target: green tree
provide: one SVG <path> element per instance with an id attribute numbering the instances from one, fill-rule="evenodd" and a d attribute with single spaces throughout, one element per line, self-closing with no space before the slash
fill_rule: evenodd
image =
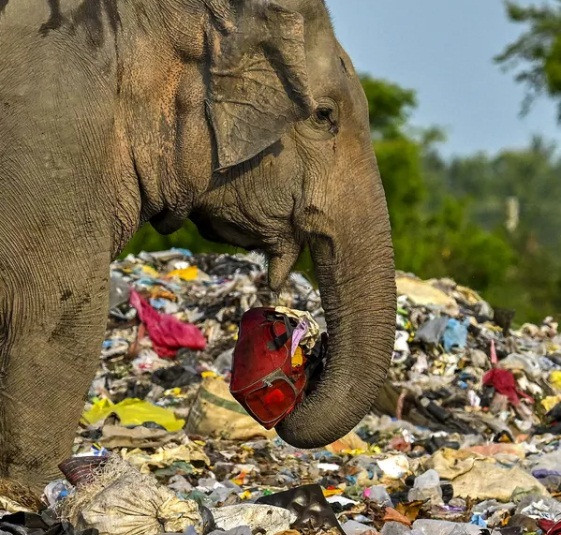
<path id="1" fill-rule="evenodd" d="M 370 122 L 373 135 L 373 141 L 389 207 L 397 268 L 413 272 L 422 277 L 453 276 L 458 281 L 483 291 L 503 280 L 514 256 L 512 248 L 498 233 L 489 232 L 469 218 L 469 201 L 458 199 L 457 192 L 446 190 L 442 183 L 442 170 L 448 168 L 434 149 L 434 143 L 443 139 L 442 132 L 436 128 L 418 131 L 414 134 L 409 121 L 410 114 L 417 104 L 414 92 L 384 81 L 363 77 L 362 81 L 370 107 Z M 426 163 L 432 155 L 432 170 Z"/>
<path id="2" fill-rule="evenodd" d="M 459 158 L 446 162 L 434 153 L 426 155 L 425 170 L 435 184 L 440 183 L 438 197 L 452 196 L 464 206 L 469 226 L 473 226 L 473 239 L 466 241 L 465 251 L 473 250 L 462 262 L 464 271 L 470 272 L 475 282 L 470 285 L 483 290 L 485 297 L 494 305 L 517 309 L 519 319 L 537 321 L 550 314 L 558 315 L 561 310 L 561 201 L 561 163 L 553 146 L 536 137 L 527 148 L 520 150 L 505 150 L 494 156 L 483 154 Z M 507 205 L 509 199 L 515 199 L 519 209 L 513 225 L 507 231 Z M 481 228 L 486 229 L 491 239 L 485 247 L 473 247 Z M 448 264 L 446 268 L 451 275 L 463 270 L 461 265 Z M 451 221 L 436 223 L 436 228 L 444 227 L 454 229 Z M 458 251 L 457 258 L 462 258 L 462 252 Z M 505 245 L 511 250 L 508 254 Z"/>
<path id="3" fill-rule="evenodd" d="M 539 6 L 533 5 L 527 7 L 511 1 L 506 2 L 507 15 L 511 21 L 521 24 L 526 24 L 528 28 L 516 41 L 507 46 L 503 52 L 496 57 L 496 61 L 509 69 L 517 69 L 516 80 L 527 85 L 527 95 L 523 105 L 523 112 L 527 112 L 530 105 L 537 95 L 546 93 L 559 101 L 559 120 L 561 118 L 561 0 L 554 0 L 554 3 L 545 3 Z"/>
<path id="4" fill-rule="evenodd" d="M 396 84 L 386 81 L 373 78 L 364 74 L 361 78 L 361 82 L 366 95 L 369 107 L 369 119 L 372 132 L 376 137 L 385 138 L 390 138 L 401 137 L 409 119 L 411 111 L 417 106 L 415 91 L 402 88 Z"/>

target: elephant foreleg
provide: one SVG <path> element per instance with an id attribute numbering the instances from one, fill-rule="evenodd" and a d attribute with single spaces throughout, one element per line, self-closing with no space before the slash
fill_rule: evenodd
<path id="1" fill-rule="evenodd" d="M 39 491 L 46 482 L 58 476 L 57 464 L 70 454 L 86 393 L 95 373 L 106 320 L 107 309 L 109 253 L 94 255 L 83 261 L 71 257 L 66 262 L 59 258 L 52 264 L 39 268 L 30 266 L 2 273 L 0 283 L 0 476 L 19 481 Z"/>

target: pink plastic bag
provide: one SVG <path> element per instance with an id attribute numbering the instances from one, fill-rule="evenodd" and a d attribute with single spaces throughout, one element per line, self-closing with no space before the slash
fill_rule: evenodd
<path id="1" fill-rule="evenodd" d="M 206 349 L 206 341 L 202 333 L 195 325 L 183 322 L 168 314 L 164 314 L 157 311 L 143 298 L 135 290 L 131 290 L 130 297 L 130 304 L 137 310 L 139 318 L 145 325 L 154 348 L 160 357 L 165 358 L 175 358 L 178 348 L 186 348 L 200 350 Z"/>

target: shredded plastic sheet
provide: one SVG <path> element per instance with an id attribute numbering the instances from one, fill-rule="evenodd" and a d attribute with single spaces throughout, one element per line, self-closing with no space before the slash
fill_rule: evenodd
<path id="1" fill-rule="evenodd" d="M 167 275 L 168 278 L 172 278 L 176 277 L 184 281 L 189 281 L 196 280 L 199 272 L 198 268 L 195 266 L 190 266 L 186 268 L 171 270 Z"/>
<path id="2" fill-rule="evenodd" d="M 320 329 L 317 321 L 313 318 L 309 312 L 297 310 L 286 307 L 276 306 L 275 311 L 298 320 L 298 324 L 293 335 L 292 344 L 292 349 L 291 354 L 294 355 L 298 346 L 301 346 L 309 350 L 313 349 L 319 338 L 320 333 Z"/>
<path id="3" fill-rule="evenodd" d="M 518 386 L 512 372 L 502 369 L 495 368 L 486 373 L 483 379 L 484 384 L 493 386 L 497 392 L 507 397 L 512 404 L 516 406 L 520 404 L 520 396 L 533 403 L 532 397 L 523 392 Z"/>

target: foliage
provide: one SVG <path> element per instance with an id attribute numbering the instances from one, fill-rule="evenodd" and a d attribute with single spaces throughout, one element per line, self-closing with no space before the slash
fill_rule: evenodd
<path id="1" fill-rule="evenodd" d="M 233 247 L 208 241 L 201 237 L 193 223 L 188 220 L 181 229 L 174 233 L 166 236 L 157 233 L 149 223 L 141 227 L 129 242 L 126 247 L 121 256 L 123 257 L 131 253 L 137 253 L 141 251 L 151 251 L 166 250 L 175 247 L 188 249 L 194 253 L 199 253 L 212 251 L 219 253 L 231 253 L 242 252 L 243 249 Z"/>
<path id="2" fill-rule="evenodd" d="M 391 138 L 401 136 L 402 130 L 406 124 L 411 111 L 417 104 L 415 93 L 414 91 L 404 89 L 397 85 L 386 81 L 374 79 L 368 76 L 362 76 L 361 81 L 367 97 L 369 108 L 369 119 L 372 130 L 374 134 L 382 138 Z"/>
<path id="3" fill-rule="evenodd" d="M 523 112 L 527 112 L 531 103 L 537 95 L 547 92 L 550 96 L 557 98 L 561 97 L 561 0 L 554 0 L 554 4 L 543 4 L 539 7 L 533 5 L 525 7 L 511 1 L 506 3 L 508 17 L 515 23 L 526 24 L 530 27 L 515 42 L 508 45 L 502 53 L 496 57 L 496 61 L 511 69 L 519 68 L 515 78 L 519 82 L 526 84 L 528 91 L 523 106 Z M 559 118 L 561 121 L 561 101 L 559 107 Z"/>
<path id="4" fill-rule="evenodd" d="M 499 306 L 517 309 L 519 319 L 537 321 L 549 314 L 558 316 L 561 308 L 561 186 L 559 178 L 561 171 L 561 160 L 557 157 L 553 147 L 536 137 L 526 149 L 514 151 L 506 150 L 494 156 L 479 154 L 444 162 L 435 153 L 426 155 L 425 168 L 435 184 L 439 184 L 435 190 L 442 194 L 453 195 L 466 205 L 467 217 L 470 222 L 486 229 L 501 239 L 492 246 L 509 245 L 512 254 L 507 258 L 497 249 L 496 259 L 503 255 L 504 269 L 501 277 L 487 285 L 484 293 L 487 299 Z M 515 199 L 519 212 L 513 226 L 507 231 L 508 212 L 507 208 L 509 199 Z M 473 267 L 482 260 L 481 250 L 473 255 L 463 267 Z M 491 257 L 486 260 L 489 274 L 498 273 Z M 450 273 L 455 273 L 456 266 L 451 268 Z"/>
<path id="5" fill-rule="evenodd" d="M 501 235 L 485 229 L 469 218 L 469 202 L 457 199 L 452 191 L 446 192 L 442 186 L 442 174 L 436 173 L 436 160 L 444 170 L 446 166 L 434 152 L 431 183 L 424 156 L 432 153 L 434 142 L 441 139 L 442 133 L 436 128 L 420 132 L 417 136 L 410 133 L 407 120 L 412 109 L 416 104 L 414 93 L 385 82 L 363 78 L 363 84 L 371 110 L 379 110 L 383 120 L 371 120 L 375 149 L 389 207 L 397 267 L 425 278 L 451 276 L 460 282 L 482 291 L 502 282 L 514 256 L 514 251 Z"/>

